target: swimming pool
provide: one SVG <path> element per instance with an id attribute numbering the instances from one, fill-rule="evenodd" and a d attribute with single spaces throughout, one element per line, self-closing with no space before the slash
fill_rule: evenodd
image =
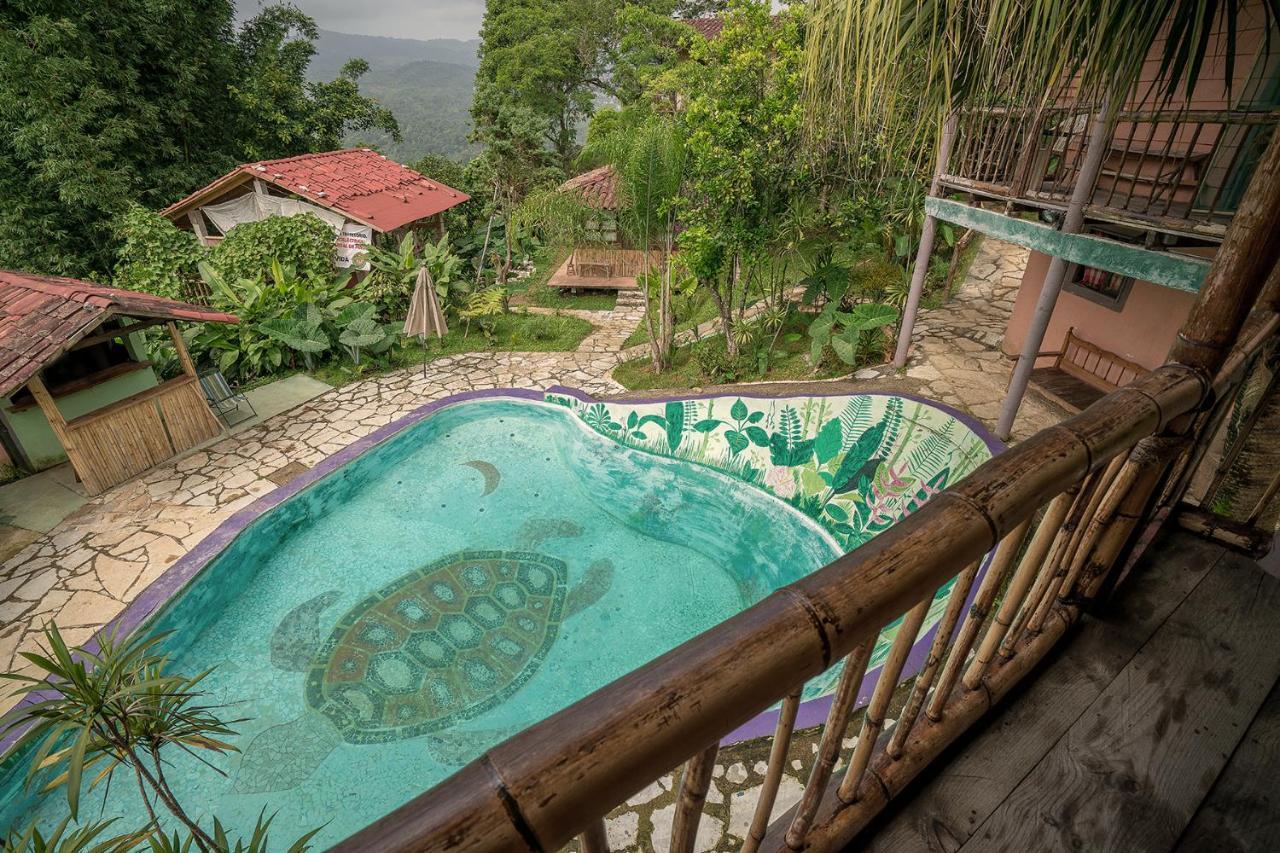
<path id="1" fill-rule="evenodd" d="M 329 822 L 317 841 L 335 842 L 429 787 L 507 736 L 549 715 L 861 544 L 990 457 L 993 445 L 954 414 L 924 401 L 889 395 L 768 399 L 737 397 L 605 404 L 562 388 L 546 394 L 512 392 L 444 401 L 380 432 L 234 518 L 146 592 L 122 617 L 123 627 L 175 631 L 170 642 L 178 672 L 216 667 L 206 687 L 238 719 L 240 753 L 216 761 L 225 776 L 180 753 L 169 776 L 181 800 L 202 820 L 216 813 L 227 826 L 248 829 L 261 810 L 276 811 L 281 835 Z M 22 797 L 6 778 L 5 824 L 33 808 L 53 822 L 65 812 L 63 797 Z M 143 824 L 137 793 L 117 784 L 104 811 Z M 802 724 L 819 721 L 833 673 L 809 686 Z M 892 639 L 892 630 L 880 640 L 873 670 Z M 764 717 L 737 734 L 759 735 Z M 941 612 L 944 589 L 928 624 Z"/>

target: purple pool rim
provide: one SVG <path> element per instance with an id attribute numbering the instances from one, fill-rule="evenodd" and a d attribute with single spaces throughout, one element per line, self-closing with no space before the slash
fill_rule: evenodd
<path id="1" fill-rule="evenodd" d="M 858 396 L 898 397 L 933 407 L 959 421 L 984 441 L 994 457 L 1006 448 L 984 425 L 972 416 L 950 406 L 912 394 L 869 391 L 840 391 L 829 394 L 749 393 L 728 392 L 603 400 L 573 387 L 555 385 L 542 391 L 524 388 L 498 388 L 460 392 L 430 402 L 360 438 L 322 460 L 318 464 L 229 516 L 153 581 L 118 614 L 83 645 L 86 650 L 97 652 L 100 636 L 126 636 L 138 628 L 186 587 L 253 521 L 367 451 L 444 408 L 469 401 L 504 398 L 544 402 L 548 394 L 569 397 L 585 403 L 602 402 L 611 405 L 645 405 L 678 401 L 735 398 L 766 400 Z M 720 743 L 727 745 L 771 734 L 775 728 L 778 711 L 771 709 L 762 712 L 727 735 Z M 802 702 L 794 728 L 801 729 L 822 723 L 833 701 L 830 695 Z M 920 669 L 937 628 L 936 624 L 916 640 L 902 672 Z M 10 758 L 9 752 L 26 728 L 10 730 L 0 741 L 0 763 Z M 858 703 L 868 698 L 882 667 L 869 669 L 858 691 Z M 12 711 L 54 696 L 53 689 L 27 694 Z M 971 605 L 978 583 L 974 584 L 965 607 Z M 979 575 L 984 572 L 991 555 L 987 555 Z"/>

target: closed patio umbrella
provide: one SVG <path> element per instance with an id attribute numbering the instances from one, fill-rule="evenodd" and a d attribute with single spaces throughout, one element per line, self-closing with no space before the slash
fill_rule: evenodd
<path id="1" fill-rule="evenodd" d="M 439 304 L 433 282 L 427 268 L 423 266 L 418 273 L 403 331 L 406 336 L 417 336 L 425 344 L 430 334 L 441 338 L 449 331 Z M 426 374 L 426 360 L 424 355 L 424 377 Z"/>

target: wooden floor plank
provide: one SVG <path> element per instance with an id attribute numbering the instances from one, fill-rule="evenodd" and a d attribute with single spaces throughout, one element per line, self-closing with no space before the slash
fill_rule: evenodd
<path id="1" fill-rule="evenodd" d="M 1200 807 L 1175 849 L 1175 853 L 1251 853 L 1258 851 L 1280 851 L 1280 790 L 1276 787 L 1280 776 L 1280 681 L 1278 681 L 1205 801 Z"/>
<path id="2" fill-rule="evenodd" d="M 1141 567 L 1114 600 L 1083 619 L 1078 631 L 1069 637 L 1062 648 L 1023 691 L 1011 698 L 982 729 L 962 744 L 930 779 L 895 803 L 864 835 L 866 845 L 876 853 L 952 853 L 968 840 L 972 833 L 1005 799 L 1116 676 L 1224 554 L 1222 547 L 1176 532 L 1156 544 L 1144 558 Z"/>
<path id="3" fill-rule="evenodd" d="M 1280 672 L 1280 583 L 1243 556 L 1229 554 L 1220 561 L 1093 704 L 961 849 L 963 853 L 1017 850 L 1056 851 L 1123 851 L 1127 853 L 1169 853 L 1253 720 Z"/>

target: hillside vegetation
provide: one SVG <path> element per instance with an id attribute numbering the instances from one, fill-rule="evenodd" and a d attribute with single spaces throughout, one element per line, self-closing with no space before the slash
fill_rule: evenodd
<path id="1" fill-rule="evenodd" d="M 428 154 L 438 154 L 462 161 L 478 153 L 478 148 L 467 141 L 470 125 L 470 114 L 479 40 L 436 39 L 424 40 L 367 36 L 321 30 L 316 41 L 316 52 L 307 71 L 311 79 L 327 79 L 335 75 L 347 60 L 359 57 L 369 62 L 369 70 L 360 80 L 361 91 L 374 98 L 395 114 L 404 140 L 396 144 L 387 133 L 374 130 L 348 135 L 347 144 L 370 144 L 399 162 L 413 162 Z"/>

